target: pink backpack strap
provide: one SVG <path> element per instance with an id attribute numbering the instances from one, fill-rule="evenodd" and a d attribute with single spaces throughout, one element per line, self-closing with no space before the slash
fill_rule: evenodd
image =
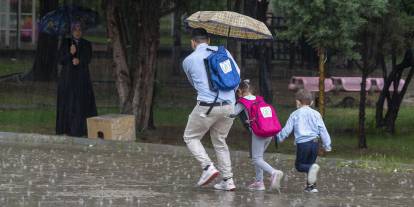
<path id="1" fill-rule="evenodd" d="M 259 102 L 264 101 L 263 97 L 259 96 L 258 97 L 257 95 L 255 100 L 249 100 L 243 97 L 239 98 L 238 102 L 244 105 L 246 107 L 244 108 L 250 109 L 251 105 L 253 105 L 255 103 Z"/>
<path id="2" fill-rule="evenodd" d="M 249 100 L 242 97 L 240 98 L 239 98 L 238 102 L 244 105 L 245 108 L 249 109 L 252 104 L 252 101 Z"/>

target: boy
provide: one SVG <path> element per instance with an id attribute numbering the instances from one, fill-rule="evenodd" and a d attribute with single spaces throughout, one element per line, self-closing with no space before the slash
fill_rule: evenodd
<path id="1" fill-rule="evenodd" d="M 307 173 L 307 186 L 304 191 L 308 192 L 317 193 L 318 191 L 316 187 L 317 176 L 320 166 L 315 163 L 318 153 L 319 146 L 318 141 L 319 136 L 322 140 L 324 149 L 328 152 L 331 151 L 331 140 L 321 116 L 317 111 L 311 108 L 313 97 L 309 91 L 301 90 L 296 93 L 296 102 L 297 110 L 291 114 L 285 126 L 277 136 L 277 141 L 282 142 L 294 131 L 295 141 L 297 148 L 295 166 L 298 171 L 301 172 Z"/>

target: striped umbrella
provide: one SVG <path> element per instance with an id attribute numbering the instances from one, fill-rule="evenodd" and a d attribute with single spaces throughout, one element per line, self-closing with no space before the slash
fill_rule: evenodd
<path id="1" fill-rule="evenodd" d="M 189 16 L 185 21 L 189 27 L 194 28 L 203 28 L 210 34 L 226 37 L 234 38 L 238 39 L 257 40 L 269 40 L 273 39 L 272 34 L 264 23 L 252 18 L 235 12 L 227 11 L 199 11 Z"/>

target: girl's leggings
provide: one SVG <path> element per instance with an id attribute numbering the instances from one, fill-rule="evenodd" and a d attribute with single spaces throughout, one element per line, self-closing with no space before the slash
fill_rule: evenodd
<path id="1" fill-rule="evenodd" d="M 265 151 L 271 142 L 272 141 L 272 137 L 265 138 L 259 137 L 252 133 L 252 147 L 251 145 L 252 159 L 253 165 L 255 166 L 256 180 L 256 181 L 261 182 L 263 181 L 263 171 L 265 171 L 270 174 L 274 172 L 276 170 L 266 162 L 264 161 L 263 156 Z"/>

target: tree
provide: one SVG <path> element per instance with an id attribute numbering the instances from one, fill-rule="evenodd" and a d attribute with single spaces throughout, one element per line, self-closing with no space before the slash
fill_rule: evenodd
<path id="1" fill-rule="evenodd" d="M 57 74 L 57 64 L 58 36 L 51 35 L 44 33 L 39 33 L 39 35 L 37 43 L 37 47 L 34 61 L 31 72 L 29 73 L 28 78 L 37 81 L 50 81 L 55 79 Z M 40 16 L 43 17 L 47 13 L 54 10 L 58 7 L 58 0 L 45 0 L 40 2 Z"/>
<path id="2" fill-rule="evenodd" d="M 398 116 L 399 111 L 402 101 L 414 74 L 414 55 L 412 49 L 407 49 L 405 53 L 404 58 L 399 64 L 395 65 L 391 71 L 387 76 L 385 72 L 384 87 L 380 95 L 377 105 L 376 117 L 377 123 L 377 128 L 385 127 L 386 131 L 392 134 L 396 133 L 395 132 L 395 123 Z M 398 91 L 400 79 L 402 78 L 405 69 L 409 68 L 408 73 L 406 76 L 405 82 L 401 90 L 402 91 Z M 387 100 L 387 109 L 384 109 L 385 100 Z M 385 116 L 383 114 L 383 110 L 387 110 Z M 394 92 L 390 92 L 390 88 L 391 86 Z"/>
<path id="3" fill-rule="evenodd" d="M 173 13 L 173 22 L 172 26 L 173 28 L 172 32 L 173 42 L 171 59 L 172 61 L 172 75 L 176 76 L 180 74 L 181 68 L 181 49 L 182 41 L 181 43 L 182 23 L 182 16 L 186 9 L 188 9 L 188 2 L 184 0 L 174 0 L 175 9 Z"/>
<path id="4" fill-rule="evenodd" d="M 121 113 L 134 114 L 136 121 L 136 130 L 141 131 L 147 129 L 149 124 L 153 95 L 155 74 L 159 41 L 160 18 L 165 14 L 172 12 L 171 3 L 167 1 L 160 0 L 144 1 L 145 0 L 135 1 L 130 0 L 126 1 L 105 0 L 104 4 L 106 9 L 108 35 L 111 41 L 115 75 L 117 88 L 120 102 L 120 109 Z"/>
<path id="5" fill-rule="evenodd" d="M 385 128 L 386 131 L 390 133 L 395 133 L 395 122 L 398 116 L 399 109 L 405 94 L 410 83 L 414 72 L 413 63 L 414 58 L 412 48 L 413 47 L 412 43 L 414 39 L 414 2 L 408 3 L 408 1 L 400 0 L 392 0 L 389 5 L 387 14 L 383 16 L 381 26 L 382 30 L 381 35 L 382 41 L 386 43 L 382 49 L 380 55 L 380 60 L 384 81 L 384 86 L 376 105 L 376 128 Z M 403 77 L 405 69 L 411 67 L 406 74 L 405 82 L 401 91 L 398 91 L 400 79 Z M 387 57 L 391 57 L 391 71 L 389 72 L 386 62 Z M 397 65 L 397 56 L 403 55 L 403 60 Z M 386 103 L 388 107 L 384 107 Z M 393 90 L 389 91 L 391 87 Z"/>
<path id="6" fill-rule="evenodd" d="M 351 0 L 347 1 L 339 0 L 314 0 L 310 1 L 292 0 L 291 1 L 277 0 L 276 4 L 284 14 L 287 24 L 287 29 L 280 34 L 280 37 L 285 38 L 293 42 L 297 42 L 302 38 L 317 50 L 319 58 L 319 110 L 323 116 L 325 112 L 325 105 L 324 103 L 325 97 L 324 93 L 326 49 L 332 49 L 342 51 L 348 57 L 354 59 L 360 56 L 352 50 L 355 45 L 353 35 L 363 23 L 359 10 L 360 6 L 359 0 Z"/>
<path id="7" fill-rule="evenodd" d="M 352 0 L 348 1 L 334 0 L 315 0 L 305 5 L 302 1 L 279 1 L 280 5 L 285 8 L 288 22 L 288 29 L 285 33 L 286 37 L 297 42 L 302 35 L 308 43 L 317 48 L 319 59 L 319 73 L 320 77 L 319 84 L 319 109 L 321 114 L 324 115 L 324 89 L 325 69 L 324 65 L 326 56 L 326 49 L 332 49 L 340 51 L 349 58 L 357 60 L 361 58 L 362 63 L 359 67 L 362 73 L 362 78 L 360 96 L 359 127 L 359 131 L 358 148 L 367 148 L 365 132 L 366 81 L 368 76 L 377 66 L 378 60 L 378 48 L 382 42 L 377 40 L 378 27 L 377 18 L 386 11 L 387 0 Z"/>
<path id="8" fill-rule="evenodd" d="M 367 94 L 366 87 L 366 82 L 369 75 L 377 68 L 379 61 L 379 48 L 382 48 L 384 43 L 380 37 L 381 19 L 386 10 L 387 0 L 377 0 L 375 1 L 368 0 L 364 1 L 360 1 L 360 14 L 363 19 L 365 23 L 362 25 L 357 34 L 356 41 L 359 43 L 356 49 L 361 56 L 361 61 L 355 61 L 356 64 L 361 71 L 362 75 L 361 87 L 360 92 L 359 116 L 358 148 L 367 148 L 365 128 L 365 124 L 366 94 Z"/>

